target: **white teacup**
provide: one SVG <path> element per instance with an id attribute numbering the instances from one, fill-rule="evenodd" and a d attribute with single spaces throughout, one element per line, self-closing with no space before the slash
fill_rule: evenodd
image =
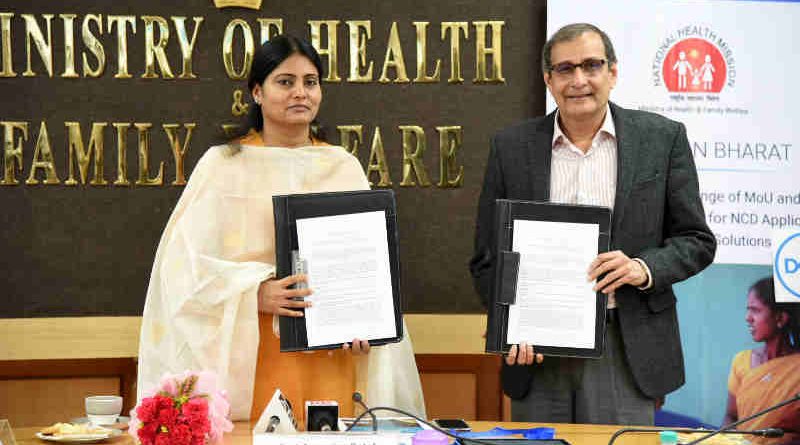
<path id="1" fill-rule="evenodd" d="M 109 425 L 117 422 L 118 417 L 121 413 L 123 400 L 121 396 L 90 396 L 85 398 L 85 405 L 87 417 L 90 423 L 96 425 Z"/>

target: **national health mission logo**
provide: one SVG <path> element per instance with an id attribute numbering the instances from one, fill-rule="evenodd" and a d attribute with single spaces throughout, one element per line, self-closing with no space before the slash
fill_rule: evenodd
<path id="1" fill-rule="evenodd" d="M 736 74 L 733 52 L 728 43 L 711 28 L 706 26 L 685 26 L 672 33 L 660 44 L 652 65 L 652 77 L 655 86 L 663 85 L 671 93 L 695 93 L 718 94 L 726 87 L 734 87 Z"/>
<path id="2" fill-rule="evenodd" d="M 795 230 L 791 231 L 783 231 L 773 234 L 773 245 L 778 246 L 775 251 L 774 260 L 774 266 L 776 302 L 789 302 L 800 303 L 800 232 Z"/>

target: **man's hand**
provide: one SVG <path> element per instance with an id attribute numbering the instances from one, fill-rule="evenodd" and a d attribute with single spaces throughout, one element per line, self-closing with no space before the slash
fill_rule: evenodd
<path id="1" fill-rule="evenodd" d="M 522 343 L 518 345 L 512 345 L 505 359 L 507 365 L 512 366 L 516 364 L 519 365 L 530 365 L 534 363 L 534 361 L 538 364 L 542 363 L 544 359 L 543 355 L 538 353 L 534 355 L 533 346 L 525 343 Z"/>
<path id="2" fill-rule="evenodd" d="M 620 250 L 600 254 L 593 260 L 588 269 L 588 281 L 593 281 L 598 279 L 601 275 L 605 274 L 602 280 L 598 281 L 593 288 L 594 291 L 600 291 L 606 294 L 613 292 L 621 286 L 627 284 L 639 287 L 647 283 L 648 280 L 647 273 L 639 262 L 633 260 Z"/>

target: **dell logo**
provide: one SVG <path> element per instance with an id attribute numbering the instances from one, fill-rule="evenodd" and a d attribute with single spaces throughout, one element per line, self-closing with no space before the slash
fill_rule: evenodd
<path id="1" fill-rule="evenodd" d="M 776 278 L 775 283 L 776 301 L 793 302 L 800 303 L 800 232 L 795 230 L 788 232 L 782 232 L 773 238 L 777 247 L 774 258 L 774 274 Z"/>

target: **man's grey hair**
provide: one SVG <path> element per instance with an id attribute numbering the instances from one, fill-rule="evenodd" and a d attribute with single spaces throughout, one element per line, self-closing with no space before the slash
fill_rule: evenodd
<path id="1" fill-rule="evenodd" d="M 552 62 L 551 55 L 552 49 L 556 44 L 571 41 L 576 39 L 585 33 L 594 33 L 600 36 L 604 46 L 607 63 L 609 67 L 617 63 L 616 55 L 610 39 L 607 34 L 597 27 L 588 23 L 575 23 L 564 26 L 555 32 L 545 44 L 542 51 L 542 67 L 543 73 L 549 73 L 552 68 Z"/>

